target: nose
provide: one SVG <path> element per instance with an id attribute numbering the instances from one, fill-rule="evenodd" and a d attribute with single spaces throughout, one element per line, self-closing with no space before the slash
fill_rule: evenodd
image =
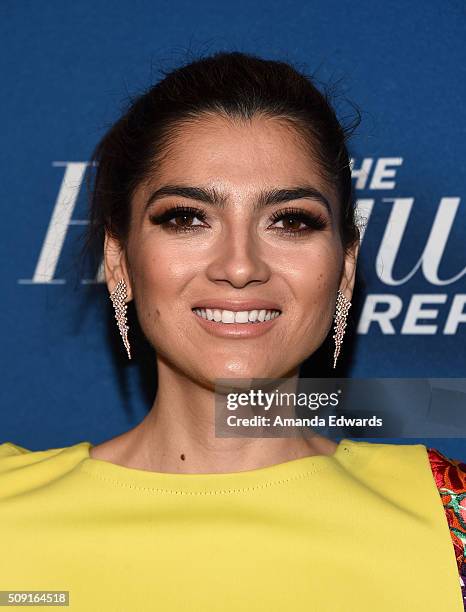
<path id="1" fill-rule="evenodd" d="M 216 283 L 227 283 L 237 288 L 241 288 L 251 283 L 264 283 L 270 278 L 271 269 L 265 255 L 264 246 L 252 227 L 244 227 L 244 221 L 242 226 L 229 227 L 213 247 L 212 258 L 207 268 L 207 274 L 210 280 Z"/>

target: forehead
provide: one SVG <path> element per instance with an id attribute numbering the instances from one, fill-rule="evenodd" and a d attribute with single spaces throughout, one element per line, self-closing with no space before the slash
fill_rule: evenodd
<path id="1" fill-rule="evenodd" d="M 323 178 L 319 164 L 313 156 L 310 146 L 294 127 L 285 121 L 275 118 L 257 116 L 247 120 L 227 118 L 220 115 L 207 115 L 178 125 L 171 133 L 163 154 L 155 164 L 153 173 L 147 182 L 145 191 L 167 183 L 180 183 L 192 185 L 216 185 L 223 188 L 227 193 L 230 189 L 239 194 L 253 192 L 265 187 L 280 188 L 306 183 L 311 184 L 326 194 L 331 202 L 334 196 L 332 188 Z"/>

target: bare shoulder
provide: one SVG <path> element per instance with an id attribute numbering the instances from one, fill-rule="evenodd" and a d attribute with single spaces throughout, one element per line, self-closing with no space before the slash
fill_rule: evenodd
<path id="1" fill-rule="evenodd" d="M 129 436 L 131 432 L 126 432 L 92 447 L 89 450 L 89 454 L 91 458 L 109 461 L 115 463 L 121 463 L 123 460 L 128 450 Z"/>

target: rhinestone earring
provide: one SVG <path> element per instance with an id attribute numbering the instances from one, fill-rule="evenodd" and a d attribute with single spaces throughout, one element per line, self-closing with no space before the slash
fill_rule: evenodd
<path id="1" fill-rule="evenodd" d="M 332 368 L 335 368 L 340 351 L 347 322 L 347 316 L 351 303 L 339 289 L 337 293 L 336 311 L 334 315 L 335 325 L 333 338 L 335 342 L 334 363 Z"/>
<path id="2" fill-rule="evenodd" d="M 130 348 L 127 333 L 129 329 L 126 316 L 127 305 L 125 302 L 127 295 L 127 288 L 124 279 L 120 279 L 115 288 L 110 294 L 110 298 L 113 304 L 115 311 L 115 317 L 117 321 L 119 330 L 123 340 L 129 359 L 131 359 Z"/>

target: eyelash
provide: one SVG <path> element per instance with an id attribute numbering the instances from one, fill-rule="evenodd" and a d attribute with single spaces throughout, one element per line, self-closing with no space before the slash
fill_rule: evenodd
<path id="1" fill-rule="evenodd" d="M 327 222 L 324 216 L 317 214 L 313 214 L 298 208 L 289 208 L 274 212 L 270 218 L 274 223 L 291 217 L 308 225 L 308 227 L 298 230 L 292 230 L 284 228 L 274 228 L 274 231 L 278 231 L 291 237 L 296 238 L 316 230 L 321 230 L 327 228 Z M 162 226 L 169 230 L 178 233 L 182 233 L 196 231 L 196 227 L 200 226 L 183 227 L 169 222 L 173 219 L 184 216 L 190 216 L 197 217 L 200 221 L 205 222 L 207 216 L 205 212 L 199 208 L 177 204 L 159 215 L 154 215 L 150 216 L 150 220 L 153 224 Z"/>

